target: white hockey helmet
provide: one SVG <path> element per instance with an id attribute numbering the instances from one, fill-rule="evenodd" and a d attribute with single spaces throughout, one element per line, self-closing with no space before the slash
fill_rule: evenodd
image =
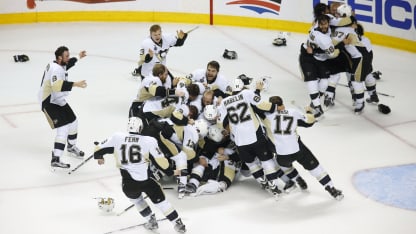
<path id="1" fill-rule="evenodd" d="M 143 123 L 141 119 L 137 117 L 130 117 L 128 121 L 127 128 L 128 132 L 135 133 L 140 133 L 142 131 L 143 127 Z"/>
<path id="2" fill-rule="evenodd" d="M 204 116 L 208 121 L 212 121 L 216 120 L 216 119 L 218 115 L 218 111 L 216 106 L 214 105 L 207 105 L 206 107 L 205 105 L 203 112 Z"/>
<path id="3" fill-rule="evenodd" d="M 233 92 L 237 92 L 241 91 L 244 87 L 244 83 L 240 78 L 236 78 L 233 83 L 232 90 Z"/>
<path id="4" fill-rule="evenodd" d="M 221 142 L 223 140 L 224 136 L 222 133 L 222 129 L 219 126 L 215 125 L 211 125 L 208 129 L 208 138 L 216 142 Z"/>
<path id="5" fill-rule="evenodd" d="M 98 205 L 99 209 L 105 212 L 111 212 L 113 209 L 115 205 L 114 199 L 112 198 L 98 198 Z"/>
<path id="6" fill-rule="evenodd" d="M 344 4 L 340 5 L 337 9 L 337 13 L 342 17 L 350 17 L 352 14 L 352 9 L 350 5 L 346 4 Z"/>
<path id="7" fill-rule="evenodd" d="M 194 122 L 194 125 L 196 128 L 200 138 L 204 138 L 207 135 L 208 131 L 208 122 L 206 120 L 202 119 L 199 119 Z"/>

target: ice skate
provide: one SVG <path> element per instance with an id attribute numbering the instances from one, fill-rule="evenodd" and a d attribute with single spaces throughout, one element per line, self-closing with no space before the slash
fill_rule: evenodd
<path id="1" fill-rule="evenodd" d="M 302 190 L 307 190 L 308 187 L 307 184 L 302 177 L 298 176 L 296 179 L 297 184 L 301 189 Z"/>
<path id="2" fill-rule="evenodd" d="M 149 230 L 153 230 L 158 229 L 158 224 L 154 214 L 152 214 L 149 221 L 148 222 L 144 224 L 144 227 Z"/>
<path id="3" fill-rule="evenodd" d="M 371 94 L 369 98 L 366 99 L 366 102 L 372 104 L 377 104 L 379 103 L 379 99 L 377 93 L 372 93 L 374 94 Z"/>
<path id="4" fill-rule="evenodd" d="M 187 183 L 185 187 L 185 192 L 187 195 L 191 195 L 195 193 L 196 193 L 197 189 L 197 186 L 193 183 Z"/>
<path id="5" fill-rule="evenodd" d="M 186 192 L 186 186 L 182 183 L 179 182 L 178 187 L 178 198 L 181 199 L 185 196 Z"/>
<path id="6" fill-rule="evenodd" d="M 83 158 L 85 154 L 82 150 L 81 150 L 75 145 L 68 145 L 67 150 L 68 154 L 71 156 L 78 158 Z"/>
<path id="7" fill-rule="evenodd" d="M 329 97 L 329 95 L 325 95 L 324 102 L 324 106 L 327 110 L 328 109 L 333 106 L 335 105 L 334 100 L 333 98 Z"/>
<path id="8" fill-rule="evenodd" d="M 58 168 L 61 168 L 66 169 L 70 168 L 70 164 L 65 164 L 67 163 L 60 162 L 60 157 L 59 157 L 52 155 L 51 164 L 52 171 L 54 171 Z"/>
<path id="9" fill-rule="evenodd" d="M 283 189 L 283 190 L 285 193 L 289 193 L 293 191 L 297 188 L 296 183 L 291 180 L 289 180 L 285 185 Z"/>
<path id="10" fill-rule="evenodd" d="M 266 178 L 264 176 L 262 177 L 257 179 L 257 180 L 260 184 L 262 188 L 262 189 L 267 190 L 269 189 L 269 186 Z"/>
<path id="11" fill-rule="evenodd" d="M 280 196 L 282 195 L 282 191 L 279 189 L 277 185 L 272 182 L 269 182 L 268 187 L 269 185 L 269 187 L 268 191 L 272 194 L 275 199 L 275 200 L 279 200 Z"/>
<path id="12" fill-rule="evenodd" d="M 324 113 L 324 112 L 321 106 L 320 105 L 316 107 L 314 107 L 313 112 L 314 117 L 317 119 L 319 119 Z"/>
<path id="13" fill-rule="evenodd" d="M 186 232 L 186 228 L 181 219 L 180 218 L 176 220 L 176 223 L 174 227 L 175 231 L 177 231 L 179 233 L 184 233 Z"/>
<path id="14" fill-rule="evenodd" d="M 355 114 L 358 115 L 362 113 L 364 109 L 365 105 L 364 103 L 356 103 L 354 111 Z"/>
<path id="15" fill-rule="evenodd" d="M 331 196 L 335 198 L 335 199 L 339 201 L 343 199 L 344 197 L 344 195 L 343 195 L 341 190 L 339 190 L 334 187 L 326 186 L 325 189 L 326 190 L 330 193 Z"/>

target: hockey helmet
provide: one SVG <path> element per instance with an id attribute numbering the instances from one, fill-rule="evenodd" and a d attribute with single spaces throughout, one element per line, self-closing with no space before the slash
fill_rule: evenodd
<path id="1" fill-rule="evenodd" d="M 342 17 L 350 17 L 352 14 L 352 9 L 350 5 L 346 4 L 344 4 L 340 5 L 337 9 L 337 13 Z"/>
<path id="2" fill-rule="evenodd" d="M 389 114 L 391 111 L 390 107 L 386 105 L 382 104 L 378 104 L 378 108 L 379 112 L 383 113 L 384 114 Z"/>
<path id="3" fill-rule="evenodd" d="M 244 83 L 241 79 L 237 78 L 235 78 L 233 83 L 232 90 L 233 92 L 237 92 L 241 91 L 244 87 Z"/>
<path id="4" fill-rule="evenodd" d="M 237 59 L 238 56 L 237 55 L 236 51 L 232 51 L 225 49 L 224 53 L 223 54 L 223 58 L 232 60 Z"/>
<path id="5" fill-rule="evenodd" d="M 133 133 L 140 133 L 142 131 L 143 127 L 143 123 L 141 119 L 137 117 L 130 117 L 128 121 L 127 128 L 128 132 Z"/>
<path id="6" fill-rule="evenodd" d="M 218 115 L 218 111 L 216 106 L 214 105 L 207 105 L 206 107 L 205 105 L 203 112 L 204 116 L 208 121 L 212 121 L 216 119 Z"/>
<path id="7" fill-rule="evenodd" d="M 208 138 L 216 142 L 221 142 L 224 136 L 222 133 L 222 129 L 219 126 L 215 125 L 211 125 L 208 129 Z"/>
<path id="8" fill-rule="evenodd" d="M 272 43 L 273 45 L 278 46 L 286 46 L 287 36 L 288 38 L 289 33 L 285 32 L 278 32 L 277 38 L 274 39 Z"/>
<path id="9" fill-rule="evenodd" d="M 207 135 L 208 131 L 208 124 L 206 120 L 202 119 L 199 119 L 194 122 L 194 125 L 196 128 L 200 138 L 204 138 Z"/>
<path id="10" fill-rule="evenodd" d="M 278 46 L 286 46 L 286 38 L 275 38 L 272 43 L 273 45 Z"/>
<path id="11" fill-rule="evenodd" d="M 98 201 L 98 205 L 99 209 L 105 212 L 111 212 L 113 209 L 115 205 L 114 199 L 112 198 L 96 198 L 100 201 Z"/>

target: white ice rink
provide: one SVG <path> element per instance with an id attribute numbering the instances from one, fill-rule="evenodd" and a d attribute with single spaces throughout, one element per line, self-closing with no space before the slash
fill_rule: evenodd
<path id="1" fill-rule="evenodd" d="M 130 105 L 136 94 L 139 81 L 132 79 L 130 73 L 136 65 L 140 44 L 152 23 L 41 23 L 22 25 L 0 25 L 0 176 L 0 234 L 41 233 L 98 234 L 144 222 L 135 208 L 120 216 L 114 215 L 131 204 L 121 191 L 119 173 L 111 156 L 107 156 L 106 165 L 100 167 L 93 159 L 71 175 L 50 171 L 50 161 L 55 133 L 49 126 L 37 102 L 37 94 L 45 66 L 54 59 L 54 50 L 61 45 L 68 46 L 73 57 L 85 49 L 88 55 L 69 71 L 69 80 L 87 80 L 89 86 L 85 89 L 74 88 L 68 101 L 79 118 L 79 146 L 89 155 L 93 152 L 93 141 L 101 141 L 116 131 L 124 131 Z M 412 234 L 416 229 L 416 209 L 399 207 L 379 202 L 354 187 L 354 175 L 359 172 L 377 168 L 416 164 L 416 75 L 416 54 L 374 46 L 374 68 L 384 73 L 377 86 L 378 90 L 394 97 L 379 96 L 382 103 L 390 106 L 392 114 L 382 115 L 374 105 L 367 105 L 362 115 L 354 115 L 349 90 L 338 86 L 336 105 L 325 113 L 325 118 L 310 129 L 298 129 L 304 143 L 311 149 L 331 176 L 336 187 L 342 190 L 346 197 L 340 202 L 333 199 L 314 178 L 301 167 L 297 168 L 309 184 L 309 193 L 296 191 L 276 201 L 252 179 L 241 177 L 224 193 L 209 196 L 176 198 L 176 191 L 166 190 L 168 199 L 178 211 L 190 234 L 235 233 L 280 233 L 339 234 L 366 233 L 389 234 L 393 233 Z M 202 25 L 190 34 L 184 46 L 170 49 L 167 64 L 173 74 L 184 75 L 198 68 L 205 68 L 208 61 L 217 60 L 221 65 L 221 70 L 230 80 L 243 73 L 251 77 L 272 76 L 271 86 L 264 96 L 281 95 L 288 105 L 292 99 L 302 106 L 309 104 L 305 83 L 301 82 L 297 59 L 301 42 L 306 38 L 306 34 L 290 34 L 287 47 L 274 47 L 271 42 L 277 35 L 276 31 Z M 416 203 L 416 174 L 413 170 L 392 179 L 382 179 L 379 196 L 406 197 Z M 98 209 L 95 197 L 113 197 L 116 203 L 114 213 L 104 214 Z M 163 33 L 175 33 L 177 29 L 189 30 L 196 25 L 162 23 Z M 226 48 L 238 52 L 238 60 L 224 60 L 221 55 Z M 172 224 L 164 220 L 160 225 L 159 233 L 174 233 Z M 11 57 L 17 54 L 27 54 L 31 61 L 24 63 L 15 63 Z M 64 156 L 63 160 L 73 167 L 82 161 Z M 119 233 L 151 233 L 141 227 Z M 152 205 L 159 219 L 163 215 Z M 373 179 L 367 184 L 372 187 Z M 389 189 L 392 184 L 396 189 Z"/>

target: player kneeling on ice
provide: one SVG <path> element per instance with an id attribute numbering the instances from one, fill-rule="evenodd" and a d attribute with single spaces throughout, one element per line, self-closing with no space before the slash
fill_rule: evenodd
<path id="1" fill-rule="evenodd" d="M 124 133 L 119 132 L 114 134 L 109 138 L 99 144 L 94 153 L 94 157 L 100 166 L 105 163 L 103 156 L 106 154 L 114 154 L 117 160 L 117 166 L 119 167 L 122 178 L 122 189 L 124 193 L 136 207 L 140 214 L 148 221 L 144 225 L 145 229 L 153 230 L 158 228 L 158 224 L 155 215 L 147 203 L 144 199 L 143 193 L 146 193 L 149 198 L 174 225 L 174 229 L 180 233 L 186 233 L 186 228 L 177 212 L 167 200 L 160 184 L 149 176 L 149 160 L 167 175 L 173 175 L 172 166 L 161 151 L 155 138 L 147 136 L 140 135 L 143 128 L 143 123 L 141 119 L 136 117 L 130 117 L 128 123 L 128 132 Z"/>

